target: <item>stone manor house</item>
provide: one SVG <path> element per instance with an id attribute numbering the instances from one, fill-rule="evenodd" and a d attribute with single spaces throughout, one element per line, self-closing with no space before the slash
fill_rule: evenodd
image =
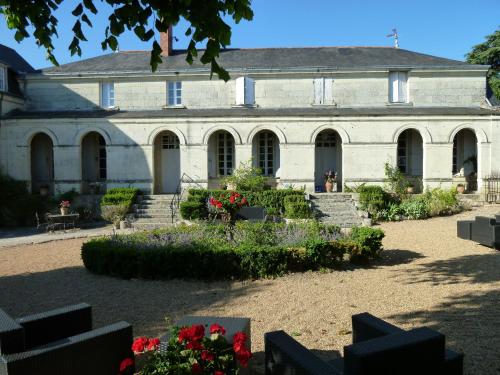
<path id="1" fill-rule="evenodd" d="M 182 181 L 214 188 L 242 162 L 250 160 L 279 187 L 305 187 L 309 191 L 322 189 L 324 172 L 331 169 L 337 173 L 339 191 L 346 185 L 381 184 L 384 179 L 384 163 L 390 161 L 422 187 L 451 187 L 457 175 L 477 177 L 477 189 L 481 190 L 485 177 L 500 173 L 500 113 L 494 105 L 496 98 L 487 96 L 486 72 L 489 66 L 475 65 L 390 47 L 346 47 L 227 49 L 221 53 L 220 64 L 232 74 L 229 82 L 209 78 L 209 68 L 200 64 L 187 65 L 185 51 L 173 50 L 171 36 L 162 34 L 163 62 L 155 73 L 150 71 L 148 51 L 123 51 L 36 71 L 12 49 L 0 45 L 0 169 L 15 179 L 28 181 L 31 190 L 38 193 L 43 186 L 54 194 L 72 189 L 86 194 L 96 186 L 117 187 L 133 186 L 157 194 L 176 192 Z"/>

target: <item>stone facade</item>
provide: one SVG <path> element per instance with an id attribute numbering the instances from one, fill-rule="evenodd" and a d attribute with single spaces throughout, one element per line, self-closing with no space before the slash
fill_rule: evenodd
<path id="1" fill-rule="evenodd" d="M 328 163 L 319 163 L 317 156 L 331 158 L 339 178 L 338 186 L 383 183 L 385 162 L 415 164 L 409 172 L 425 187 L 450 187 L 457 158 L 454 149 L 455 136 L 463 129 L 471 129 L 477 154 L 477 171 L 479 190 L 483 178 L 500 171 L 500 116 L 491 108 L 484 108 L 486 69 L 469 69 L 465 66 L 460 69 L 408 69 L 408 103 L 389 104 L 389 68 L 384 68 L 316 73 L 302 71 L 264 72 L 231 71 L 232 78 L 247 76 L 255 81 L 255 104 L 249 108 L 235 108 L 236 81 L 209 80 L 204 72 L 141 74 L 92 74 L 76 75 L 40 73 L 26 75 L 24 87 L 25 111 L 2 117 L 0 129 L 0 168 L 16 179 L 28 181 L 35 192 L 34 168 L 33 154 L 53 162 L 53 175 L 47 177 L 55 194 L 72 189 L 83 191 L 91 180 L 100 181 L 108 187 L 135 186 L 149 192 L 167 193 L 162 184 L 170 183 L 170 191 L 182 175 L 186 175 L 183 185 L 218 186 L 222 159 L 234 167 L 251 159 L 258 165 L 263 151 L 275 166 L 272 176 L 278 187 L 304 187 L 309 191 L 317 190 Z M 319 77 L 333 78 L 331 105 L 314 105 L 314 79 Z M 182 108 L 167 108 L 168 81 L 182 81 Z M 114 82 L 114 111 L 103 111 L 100 106 L 102 82 Z M 52 152 L 33 150 L 33 138 L 42 132 L 51 138 Z M 230 144 L 222 156 L 217 138 L 220 134 L 229 134 Z M 90 133 L 96 135 L 89 152 L 82 152 L 82 143 Z M 272 146 L 263 146 L 262 132 L 270 132 Z M 319 134 L 334 134 L 326 144 L 318 144 Z M 416 131 L 408 145 L 402 140 L 409 129 Z M 174 168 L 176 173 L 166 176 L 164 170 Z M 82 178 L 92 173 L 94 178 Z M 318 147 L 326 149 L 318 154 Z M 173 159 L 178 165 L 169 165 Z"/>

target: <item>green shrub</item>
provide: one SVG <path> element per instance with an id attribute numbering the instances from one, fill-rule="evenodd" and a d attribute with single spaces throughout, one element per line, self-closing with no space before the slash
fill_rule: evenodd
<path id="1" fill-rule="evenodd" d="M 306 219 L 311 217 L 311 211 L 309 205 L 305 202 L 290 202 L 285 204 L 285 216 L 288 218 L 302 219 Z"/>
<path id="2" fill-rule="evenodd" d="M 376 258 L 383 249 L 382 240 L 385 235 L 381 229 L 368 227 L 353 227 L 350 234 L 349 239 L 356 244 L 358 248 L 350 254 L 350 260 L 355 262 L 358 261 L 365 261 L 369 259 Z"/>
<path id="3" fill-rule="evenodd" d="M 129 208 L 128 206 L 121 204 L 122 205 L 116 204 L 118 205 L 105 205 L 101 206 L 101 215 L 103 219 L 114 224 L 118 228 L 120 221 L 124 220 Z"/>
<path id="4" fill-rule="evenodd" d="M 434 216 L 451 215 L 462 211 L 463 207 L 457 197 L 456 189 L 448 189 L 450 190 L 436 188 L 431 190 L 424 193 L 424 199 L 425 199 L 429 216 Z"/>
<path id="5" fill-rule="evenodd" d="M 55 202 L 49 197 L 44 197 L 37 195 L 33 195 L 29 193 L 25 182 L 15 180 L 10 177 L 0 174 L 0 226 L 24 226 L 37 224 L 35 214 L 36 212 L 43 221 L 43 215 L 47 212 L 56 207 Z"/>
<path id="6" fill-rule="evenodd" d="M 401 202 L 399 208 L 406 219 L 414 220 L 423 219 L 427 218 L 429 215 L 428 210 L 428 206 L 425 199 L 418 197 L 412 197 L 408 199 Z"/>
<path id="7" fill-rule="evenodd" d="M 239 167 L 233 171 L 232 175 L 225 178 L 223 183 L 234 185 L 238 191 L 262 191 L 270 188 L 267 184 L 267 178 L 262 175 L 262 169 L 252 166 L 252 160 L 245 162 L 241 162 Z"/>
<path id="8" fill-rule="evenodd" d="M 368 212 L 373 216 L 377 216 L 378 212 L 383 210 L 388 207 L 389 203 L 391 203 L 391 197 L 382 187 L 374 185 L 365 185 L 358 188 L 359 196 L 360 203 L 362 208 Z"/>
<path id="9" fill-rule="evenodd" d="M 190 220 L 197 219 L 199 220 L 207 218 L 208 214 L 207 204 L 204 201 L 202 202 L 194 200 L 188 200 L 180 203 L 180 212 L 182 218 Z"/>
<path id="10" fill-rule="evenodd" d="M 136 197 L 139 192 L 139 189 L 133 188 L 112 188 L 107 191 L 105 195 L 101 199 L 101 206 L 116 205 L 122 205 L 126 206 L 130 209 L 131 205 L 133 204 Z"/>
<path id="11" fill-rule="evenodd" d="M 389 190 L 395 194 L 400 199 L 404 199 L 407 195 L 407 190 L 406 192 L 407 187 L 412 186 L 411 182 L 410 182 L 397 166 L 393 166 L 387 162 L 384 164 L 385 176 L 385 181 L 387 185 Z"/>
<path id="12" fill-rule="evenodd" d="M 375 235 L 359 234 L 355 239 L 349 240 L 341 239 L 338 228 L 314 223 L 308 223 L 287 225 L 283 224 L 241 222 L 236 224 L 236 232 L 233 240 L 227 240 L 225 225 L 204 225 L 182 226 L 153 231 L 91 239 L 82 246 L 82 258 L 85 266 L 90 272 L 126 278 L 133 278 L 137 277 L 151 279 L 174 278 L 217 279 L 274 277 L 293 271 L 317 270 L 324 268 L 332 268 L 340 266 L 345 254 L 353 254 L 362 246 L 368 250 L 358 251 L 364 255 L 381 250 L 372 248 L 377 245 Z"/>

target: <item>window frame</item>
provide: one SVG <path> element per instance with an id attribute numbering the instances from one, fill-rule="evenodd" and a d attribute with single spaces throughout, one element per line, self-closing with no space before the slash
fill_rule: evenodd
<path id="1" fill-rule="evenodd" d="M 397 146 L 397 167 L 404 175 L 408 175 L 408 159 L 409 161 L 408 154 L 408 147 L 409 139 L 407 131 L 403 131 L 398 137 Z M 400 155 L 400 150 L 404 151 L 404 155 Z"/>
<path id="2" fill-rule="evenodd" d="M 170 107 L 179 107 L 183 105 L 182 102 L 182 81 L 168 81 L 167 84 L 167 106 Z"/>
<path id="3" fill-rule="evenodd" d="M 336 105 L 333 96 L 333 87 L 334 79 L 330 77 L 319 77 L 313 79 L 313 105 L 317 105 L 319 106 L 323 105 L 327 106 L 330 105 Z"/>
<path id="4" fill-rule="evenodd" d="M 229 176 L 233 174 L 234 166 L 234 138 L 230 133 L 226 132 L 222 132 L 217 135 L 217 140 L 216 144 L 217 150 L 216 157 L 217 155 L 217 177 L 224 177 Z"/>
<path id="5" fill-rule="evenodd" d="M 107 109 L 115 108 L 116 107 L 115 102 L 115 93 L 114 82 L 112 81 L 108 81 L 104 82 L 101 82 L 101 107 Z M 109 87 L 106 90 L 105 87 Z"/>
<path id="6" fill-rule="evenodd" d="M 245 76 L 241 77 L 236 78 L 235 83 L 235 104 L 238 106 L 255 106 L 256 103 L 255 98 L 255 79 Z"/>
<path id="7" fill-rule="evenodd" d="M 390 70 L 388 76 L 388 102 L 391 104 L 409 104 L 409 71 L 399 70 Z M 394 90 L 394 82 L 397 82 L 397 90 Z M 392 78 L 396 75 L 396 79 Z M 404 80 L 400 78 L 403 76 Z"/>
<path id="8" fill-rule="evenodd" d="M 261 131 L 258 136 L 257 150 L 258 156 L 258 167 L 262 170 L 262 175 L 268 177 L 274 177 L 276 173 L 276 143 L 277 137 L 273 132 L 269 131 Z M 261 142 L 264 141 L 264 145 L 262 147 Z M 263 148 L 264 152 L 261 152 L 261 148 Z M 268 150 L 271 148 L 271 151 Z"/>

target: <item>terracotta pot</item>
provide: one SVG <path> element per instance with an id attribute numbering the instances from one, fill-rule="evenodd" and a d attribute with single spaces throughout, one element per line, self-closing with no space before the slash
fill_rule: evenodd
<path id="1" fill-rule="evenodd" d="M 414 190 L 414 187 L 410 186 L 406 188 L 406 192 L 409 194 L 413 194 Z"/>
<path id="2" fill-rule="evenodd" d="M 69 214 L 69 208 L 67 207 L 60 207 L 60 209 L 61 215 L 65 215 Z"/>
<path id="3" fill-rule="evenodd" d="M 462 194 L 465 192 L 465 186 L 463 185 L 458 185 L 456 188 L 457 193 Z"/>
<path id="4" fill-rule="evenodd" d="M 333 182 L 325 182 L 325 188 L 326 192 L 332 192 L 333 190 Z"/>

